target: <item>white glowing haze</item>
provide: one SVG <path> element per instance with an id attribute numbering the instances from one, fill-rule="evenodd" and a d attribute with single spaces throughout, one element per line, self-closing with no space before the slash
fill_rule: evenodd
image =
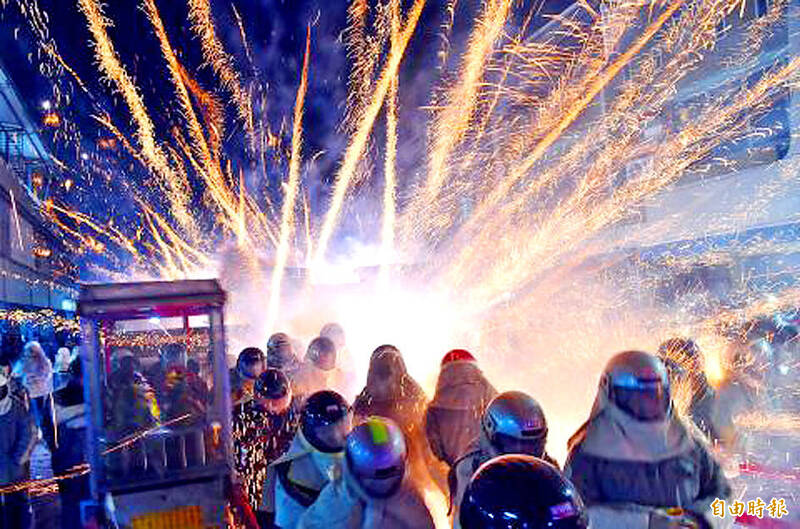
<path id="1" fill-rule="evenodd" d="M 568 438 L 587 417 L 596 391 L 599 373 L 610 354 L 628 348 L 654 348 L 662 335 L 639 339 L 636 335 L 647 319 L 644 315 L 622 314 L 613 323 L 596 316 L 599 308 L 591 304 L 576 305 L 566 296 L 557 303 L 542 303 L 541 312 L 520 308 L 512 320 L 505 321 L 508 314 L 476 313 L 453 292 L 423 284 L 414 284 L 413 278 L 381 285 L 376 281 L 356 282 L 365 261 L 356 258 L 350 266 L 342 262 L 316 273 L 314 285 L 287 285 L 281 301 L 281 312 L 276 329 L 265 329 L 266 283 L 240 278 L 234 281 L 231 276 L 245 271 L 231 263 L 223 263 L 220 274 L 229 293 L 227 320 L 228 352 L 231 362 L 242 348 L 252 345 L 263 346 L 271 332 L 285 331 L 306 346 L 326 322 L 337 321 L 346 331 L 348 352 L 354 363 L 355 378 L 349 382 L 347 398 L 352 399 L 364 387 L 370 354 L 377 346 L 388 343 L 397 346 L 402 352 L 410 374 L 433 396 L 442 356 L 452 348 L 465 348 L 473 352 L 483 370 L 499 391 L 516 389 L 529 392 L 543 404 L 549 420 L 549 452 L 563 463 Z M 587 293 L 584 288 L 572 291 L 578 299 Z"/>

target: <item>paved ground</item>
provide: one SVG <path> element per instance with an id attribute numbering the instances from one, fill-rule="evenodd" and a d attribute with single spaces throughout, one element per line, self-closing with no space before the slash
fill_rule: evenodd
<path id="1" fill-rule="evenodd" d="M 59 525 L 58 521 L 60 512 L 60 507 L 57 490 L 54 487 L 47 490 L 33 490 L 31 496 L 31 504 L 34 514 L 34 529 L 57 529 Z M 44 442 L 40 441 L 35 447 L 31 457 L 31 473 L 33 479 L 45 479 L 53 476 L 51 465 L 50 454 Z"/>

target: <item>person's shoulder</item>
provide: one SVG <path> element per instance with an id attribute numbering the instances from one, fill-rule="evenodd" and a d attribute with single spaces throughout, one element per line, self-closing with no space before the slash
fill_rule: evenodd
<path id="1" fill-rule="evenodd" d="M 422 490 L 418 487 L 406 482 L 399 492 L 398 502 L 402 507 L 402 514 L 409 524 L 415 524 L 410 526 L 416 529 L 423 523 L 422 527 L 429 527 L 433 528 L 433 519 L 429 508 L 425 501 Z"/>
<path id="2" fill-rule="evenodd" d="M 21 395 L 11 394 L 9 397 L 11 401 L 11 406 L 14 411 L 19 415 L 28 415 L 29 411 L 28 406 L 25 400 Z"/>

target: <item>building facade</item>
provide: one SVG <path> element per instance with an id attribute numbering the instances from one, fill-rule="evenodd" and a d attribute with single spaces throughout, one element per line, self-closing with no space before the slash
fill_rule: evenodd
<path id="1" fill-rule="evenodd" d="M 33 339 L 60 345 L 65 343 L 64 335 L 76 330 L 73 323 L 77 293 L 71 257 L 41 212 L 42 189 L 59 176 L 40 137 L 39 120 L 31 117 L 12 81 L 0 62 L 0 332 L 3 338 L 3 347 L 11 354 L 17 354 L 18 342 Z"/>

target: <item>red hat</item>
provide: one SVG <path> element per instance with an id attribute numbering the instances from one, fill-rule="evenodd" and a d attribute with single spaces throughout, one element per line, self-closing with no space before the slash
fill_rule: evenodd
<path id="1" fill-rule="evenodd" d="M 460 361 L 468 361 L 475 362 L 476 360 L 472 354 L 466 350 L 462 349 L 455 349 L 448 352 L 443 358 L 441 364 L 443 366 L 451 362 Z"/>

